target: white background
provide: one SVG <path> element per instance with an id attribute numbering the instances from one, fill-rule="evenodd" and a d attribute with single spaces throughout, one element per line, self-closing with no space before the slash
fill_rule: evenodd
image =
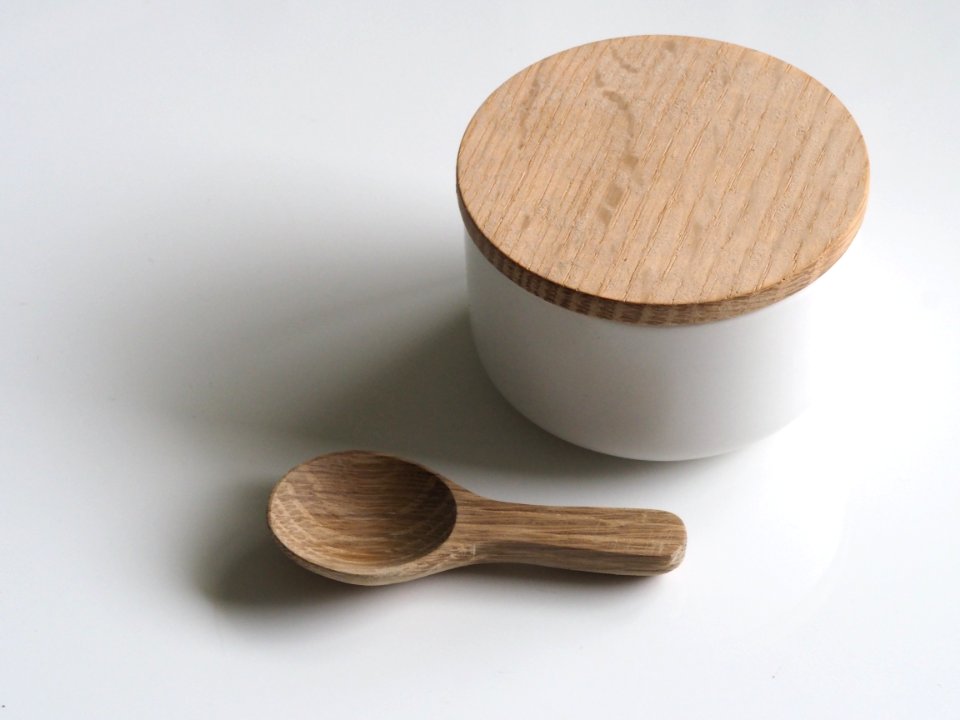
<path id="1" fill-rule="evenodd" d="M 960 714 L 960 456 L 957 208 L 959 16 L 955 3 L 728 2 L 486 2 L 478 3 L 126 3 L 4 2 L 0 10 L 0 718 L 417 717 L 864 717 L 957 718 Z M 743 452 L 689 464 L 643 464 L 600 456 L 555 440 L 513 413 L 484 377 L 469 337 L 454 163 L 459 138 L 475 108 L 503 79 L 547 54 L 602 37 L 646 33 L 700 34 L 752 46 L 796 64 L 829 86 L 858 118 L 872 157 L 872 193 L 866 223 L 833 277 L 843 278 L 836 346 L 819 403 L 785 431 Z M 474 568 L 385 589 L 352 588 L 310 574 L 289 563 L 272 545 L 263 520 L 269 488 L 290 467 L 321 452 L 350 447 L 388 450 L 419 460 L 485 495 L 530 502 L 663 507 L 683 516 L 691 534 L 687 560 L 670 576 L 637 581 L 522 568 Z"/>

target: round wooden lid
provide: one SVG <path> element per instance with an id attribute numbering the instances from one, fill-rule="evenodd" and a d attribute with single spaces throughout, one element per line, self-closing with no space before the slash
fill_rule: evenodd
<path id="1" fill-rule="evenodd" d="M 861 224 L 867 200 L 869 168 L 864 139 L 849 112 L 827 88 L 797 68 L 763 53 L 726 43 L 689 37 L 643 36 L 606 40 L 564 51 L 528 67 L 499 87 L 476 112 L 463 137 L 457 163 L 457 184 L 462 214 L 470 236 L 489 261 L 515 283 L 550 302 L 584 314 L 643 324 L 689 324 L 731 317 L 772 304 L 811 283 L 842 255 Z"/>

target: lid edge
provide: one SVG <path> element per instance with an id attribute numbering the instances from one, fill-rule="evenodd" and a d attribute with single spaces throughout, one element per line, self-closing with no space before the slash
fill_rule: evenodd
<path id="1" fill-rule="evenodd" d="M 467 233 L 476 247 L 490 264 L 514 284 L 552 304 L 584 315 L 631 324 L 658 326 L 677 326 L 707 323 L 736 317 L 769 306 L 805 288 L 826 272 L 845 252 L 861 227 L 866 209 L 868 192 L 863 193 L 863 200 L 852 223 L 809 265 L 795 272 L 781 282 L 748 294 L 695 303 L 660 304 L 631 302 L 601 297 L 563 286 L 524 267 L 506 255 L 480 231 L 465 204 L 458 185 L 457 200 Z"/>

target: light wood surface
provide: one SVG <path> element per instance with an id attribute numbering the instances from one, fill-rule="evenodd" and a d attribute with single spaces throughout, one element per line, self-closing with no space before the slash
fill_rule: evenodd
<path id="1" fill-rule="evenodd" d="M 682 521 L 670 512 L 651 510 L 540 506 L 500 502 L 478 496 L 419 465 L 387 455 L 358 451 L 322 455 L 291 470 L 277 485 L 270 498 L 268 520 L 272 532 L 289 556 L 310 570 L 341 581 L 363 585 L 380 585 L 407 581 L 465 565 L 502 562 L 530 564 L 585 571 L 626 575 L 651 575 L 669 571 L 679 564 L 685 552 L 686 532 Z"/>
<path id="2" fill-rule="evenodd" d="M 528 67 L 498 88 L 477 111 L 464 134 L 457 162 L 458 197 L 467 231 L 488 260 L 514 282 L 554 304 L 590 315 L 644 324 L 686 324 L 728 318 L 771 304 L 812 283 L 842 255 L 860 226 L 866 207 L 869 170 L 864 140 L 849 112 L 829 90 L 804 72 L 764 53 L 717 41 L 676 36 L 642 36 L 607 40 L 567 50 Z"/>

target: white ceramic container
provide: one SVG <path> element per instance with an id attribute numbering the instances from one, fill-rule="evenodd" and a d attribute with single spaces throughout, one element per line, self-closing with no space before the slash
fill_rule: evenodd
<path id="1" fill-rule="evenodd" d="M 572 312 L 545 301 L 517 286 L 494 268 L 468 238 L 466 249 L 472 332 L 481 361 L 498 390 L 526 417 L 558 437 L 594 450 L 624 457 L 655 460 L 689 459 L 735 450 L 786 425 L 805 408 L 809 400 L 815 308 L 812 286 L 772 306 L 741 316 L 704 324 L 661 327 L 628 324 Z"/>
<path id="2" fill-rule="evenodd" d="M 458 160 L 458 194 L 467 231 L 466 256 L 472 330 L 481 360 L 497 388 L 524 416 L 563 439 L 601 452 L 638 459 L 669 460 L 702 457 L 739 448 L 786 425 L 802 411 L 809 399 L 812 338 L 817 330 L 817 280 L 843 253 L 861 224 L 867 193 L 868 164 L 862 137 L 848 112 L 825 87 L 787 63 L 739 46 L 690 38 L 651 36 L 604 41 L 566 51 L 527 68 L 495 91 L 478 111 L 465 134 Z"/>

